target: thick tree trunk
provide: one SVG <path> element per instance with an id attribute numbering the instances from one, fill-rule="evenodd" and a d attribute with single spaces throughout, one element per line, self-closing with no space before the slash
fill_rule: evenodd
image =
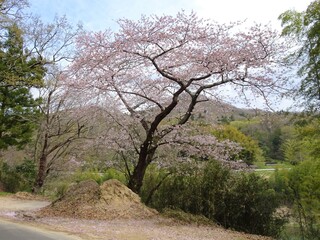
<path id="1" fill-rule="evenodd" d="M 47 159 L 48 155 L 47 152 L 49 137 L 47 131 L 44 136 L 44 142 L 40 156 L 38 166 L 38 173 L 33 187 L 32 192 L 38 192 L 43 185 L 46 177 Z"/>
<path id="2" fill-rule="evenodd" d="M 44 183 L 46 177 L 47 171 L 46 166 L 47 168 L 47 156 L 45 155 L 43 155 L 40 157 L 39 164 L 37 177 L 36 179 L 33 187 L 32 192 L 38 192 L 40 190 Z"/>
<path id="3" fill-rule="evenodd" d="M 132 175 L 130 175 L 128 186 L 132 191 L 138 194 L 139 194 L 142 186 L 145 173 L 147 168 L 151 162 L 155 152 L 155 148 L 151 151 L 148 150 L 148 146 L 144 145 L 142 145 L 141 150 L 139 156 L 138 164 L 135 167 Z"/>
<path id="4" fill-rule="evenodd" d="M 138 194 L 139 194 L 140 191 L 143 183 L 143 179 L 145 174 L 145 172 L 149 164 L 145 161 L 140 161 L 140 159 L 138 163 L 136 166 L 132 175 L 130 176 L 128 186 L 132 191 Z"/>
<path id="5" fill-rule="evenodd" d="M 168 116 L 178 103 L 178 98 L 180 94 L 187 88 L 183 86 L 173 95 L 172 102 L 162 111 L 157 115 L 151 124 L 149 129 L 147 125 L 145 128 L 147 135 L 145 140 L 141 146 L 140 149 L 138 164 L 136 165 L 133 173 L 130 177 L 129 181 L 128 186 L 133 192 L 139 194 L 143 183 L 143 179 L 147 168 L 152 161 L 154 155 L 157 149 L 157 142 L 155 139 L 154 134 L 162 120 Z M 185 119 L 186 122 L 190 116 Z M 143 120 L 142 123 L 146 123 Z M 185 124 L 184 123 L 179 124 Z M 191 110 L 192 111 L 193 107 Z"/>

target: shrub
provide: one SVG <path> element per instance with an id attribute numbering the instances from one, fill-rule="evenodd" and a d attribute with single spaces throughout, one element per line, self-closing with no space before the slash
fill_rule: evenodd
<path id="1" fill-rule="evenodd" d="M 13 193 L 19 191 L 31 191 L 36 175 L 36 167 L 33 161 L 31 160 L 25 159 L 23 163 L 19 165 L 15 166 L 10 166 L 5 162 L 1 162 L 0 165 L 0 180 L 4 186 L 5 190 Z"/>
<path id="2" fill-rule="evenodd" d="M 106 181 L 110 179 L 116 179 L 125 184 L 127 184 L 127 180 L 124 174 L 121 172 L 111 168 L 109 169 L 108 169 L 104 172 L 100 172 L 96 170 L 93 170 L 79 171 L 74 174 L 74 181 L 78 183 L 79 182 L 86 180 L 93 180 L 97 182 L 100 186 L 104 181 Z"/>
<path id="3" fill-rule="evenodd" d="M 282 197 L 282 203 L 290 208 L 289 213 L 292 215 L 290 223 L 285 228 L 285 230 L 282 234 L 281 239 L 319 239 L 320 233 L 320 192 L 319 188 L 320 176 L 320 160 L 314 159 L 316 160 L 306 160 L 288 170 L 275 171 L 274 183 L 274 188 Z"/>
<path id="4" fill-rule="evenodd" d="M 60 198 L 64 196 L 68 189 L 71 184 L 71 183 L 64 181 L 59 182 L 56 186 L 55 193 L 55 198 Z"/>
<path id="5" fill-rule="evenodd" d="M 23 163 L 17 166 L 16 165 L 15 172 L 18 174 L 22 177 L 23 181 L 23 189 L 29 191 L 31 191 L 33 185 L 37 174 L 36 165 L 33 160 L 25 159 Z"/>
<path id="6" fill-rule="evenodd" d="M 74 181 L 78 183 L 87 180 L 93 180 L 100 184 L 102 183 L 102 178 L 101 174 L 97 171 L 93 170 L 89 170 L 85 171 L 77 171 L 74 175 L 73 177 Z"/>
<path id="7" fill-rule="evenodd" d="M 0 180 L 4 187 L 5 191 L 13 193 L 19 191 L 20 189 L 20 182 L 21 180 L 19 175 L 5 162 L 1 162 L 1 164 L 0 169 L 1 167 L 0 176 Z"/>
<path id="8" fill-rule="evenodd" d="M 292 169 L 288 174 L 288 185 L 292 192 L 293 200 L 293 208 L 294 216 L 299 225 L 300 230 L 301 238 L 308 239 L 319 239 L 320 233 L 320 190 L 319 186 L 320 178 L 320 158 L 315 160 L 307 160 Z"/>
<path id="9" fill-rule="evenodd" d="M 277 194 L 272 188 L 266 180 L 253 173 L 244 173 L 232 172 L 215 161 L 209 161 L 204 169 L 191 172 L 184 172 L 184 174 L 172 174 L 165 180 L 153 197 L 150 206 L 155 208 L 160 211 L 167 208 L 176 209 L 180 209 L 185 212 L 203 216 L 228 228 L 251 233 L 264 235 L 277 236 L 285 222 L 285 220 L 275 214 L 280 202 Z M 148 192 L 148 189 L 143 190 Z"/>
<path id="10" fill-rule="evenodd" d="M 102 182 L 106 181 L 110 179 L 116 179 L 123 183 L 123 184 L 127 184 L 127 179 L 124 173 L 121 172 L 115 169 L 109 168 L 111 169 L 107 169 L 102 175 L 101 178 Z"/>
<path id="11" fill-rule="evenodd" d="M 230 227 L 240 231 L 271 236 L 278 236 L 287 219 L 281 217 L 276 215 L 276 211 L 280 204 L 279 197 L 266 180 L 253 173 L 242 173 L 233 175 L 229 180 L 228 185 L 228 190 L 225 194 L 223 200 L 224 209 L 215 215 L 216 220 L 228 228 Z"/>
<path id="12" fill-rule="evenodd" d="M 191 212 L 195 214 L 201 212 L 199 208 L 201 204 L 200 194 L 198 192 L 200 183 L 196 182 L 201 180 L 200 178 L 198 179 L 193 176 L 188 169 L 184 169 L 187 171 L 180 171 L 185 174 L 172 174 L 166 178 L 158 189 L 154 194 L 149 204 L 150 206 L 155 208 L 160 211 L 165 208 L 181 209 L 186 212 Z M 165 175 L 159 170 L 153 167 L 152 171 L 148 171 L 145 178 L 145 182 L 142 189 L 141 195 L 144 202 L 148 194 L 152 191 L 154 186 L 156 185 L 156 181 L 160 181 Z"/>

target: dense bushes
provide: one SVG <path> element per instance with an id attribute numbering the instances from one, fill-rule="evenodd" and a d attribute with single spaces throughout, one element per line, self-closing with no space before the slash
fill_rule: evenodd
<path id="1" fill-rule="evenodd" d="M 9 165 L 5 162 L 0 162 L 0 181 L 3 185 L 5 191 L 9 192 L 26 191 L 31 191 L 35 179 L 36 173 L 36 167 L 33 161 L 31 160 L 25 159 L 24 162 L 19 165 L 15 166 L 11 166 Z"/>
<path id="2" fill-rule="evenodd" d="M 278 194 L 271 188 L 266 180 L 252 173 L 253 174 L 238 174 L 231 177 L 228 182 L 228 189 L 224 197 L 217 203 L 221 204 L 218 207 L 222 209 L 215 215 L 215 219 L 226 227 L 230 227 L 242 231 L 259 234 L 277 236 L 285 222 L 285 220 L 280 216 L 276 216 L 276 210 L 279 206 Z"/>
<path id="3" fill-rule="evenodd" d="M 297 226 L 295 229 L 291 226 L 290 231 L 286 231 L 284 234 L 289 236 L 290 239 L 292 230 L 296 230 L 295 236 L 299 236 L 300 239 L 319 239 L 320 233 L 320 190 L 319 186 L 320 178 L 320 159 L 314 159 L 312 160 L 306 160 L 294 167 L 289 171 L 280 171 L 275 174 L 274 183 L 276 191 L 282 194 L 282 199 L 285 204 L 290 207 L 292 216 L 292 223 Z"/>
<path id="4" fill-rule="evenodd" d="M 166 208 L 180 209 L 186 212 L 204 216 L 226 227 L 241 231 L 258 234 L 277 236 L 285 222 L 283 218 L 276 216 L 276 210 L 279 206 L 278 196 L 274 190 L 270 187 L 268 181 L 252 173 L 248 173 L 232 172 L 215 161 L 210 161 L 204 169 L 196 171 L 186 172 L 182 174 L 173 174 L 168 177 L 153 195 L 149 205 L 161 211 Z M 146 184 L 141 196 L 144 201 L 148 195 L 148 191 L 151 187 L 151 181 L 155 181 L 149 178 L 154 174 L 149 173 L 146 177 Z"/>

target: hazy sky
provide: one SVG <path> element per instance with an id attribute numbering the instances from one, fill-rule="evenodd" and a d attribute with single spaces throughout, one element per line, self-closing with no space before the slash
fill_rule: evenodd
<path id="1" fill-rule="evenodd" d="M 82 22 L 86 29 L 95 30 L 103 30 L 110 27 L 113 28 L 117 19 L 121 18 L 138 19 L 143 14 L 147 15 L 154 14 L 160 15 L 165 14 L 175 14 L 179 11 L 184 10 L 188 12 L 193 10 L 200 16 L 206 18 L 211 18 L 220 22 L 227 22 L 247 19 L 248 22 L 254 21 L 264 23 L 271 23 L 275 27 L 280 29 L 280 23 L 277 19 L 281 13 L 289 9 L 295 9 L 299 11 L 305 10 L 312 0 L 29 0 L 31 7 L 31 11 L 45 19 L 51 21 L 56 14 L 60 15 L 66 15 L 72 23 Z"/>

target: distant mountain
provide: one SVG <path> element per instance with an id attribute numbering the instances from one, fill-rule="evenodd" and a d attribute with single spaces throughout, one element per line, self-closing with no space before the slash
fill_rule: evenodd
<path id="1" fill-rule="evenodd" d="M 209 101 L 202 102 L 197 104 L 193 112 L 192 119 L 195 120 L 199 120 L 204 119 L 202 121 L 215 123 L 223 121 L 238 120 L 247 119 L 261 114 L 265 112 L 265 111 L 258 109 L 251 109 L 239 108 L 227 103 L 215 100 L 207 100 Z M 182 114 L 185 107 L 180 106 L 175 109 L 175 114 Z"/>

